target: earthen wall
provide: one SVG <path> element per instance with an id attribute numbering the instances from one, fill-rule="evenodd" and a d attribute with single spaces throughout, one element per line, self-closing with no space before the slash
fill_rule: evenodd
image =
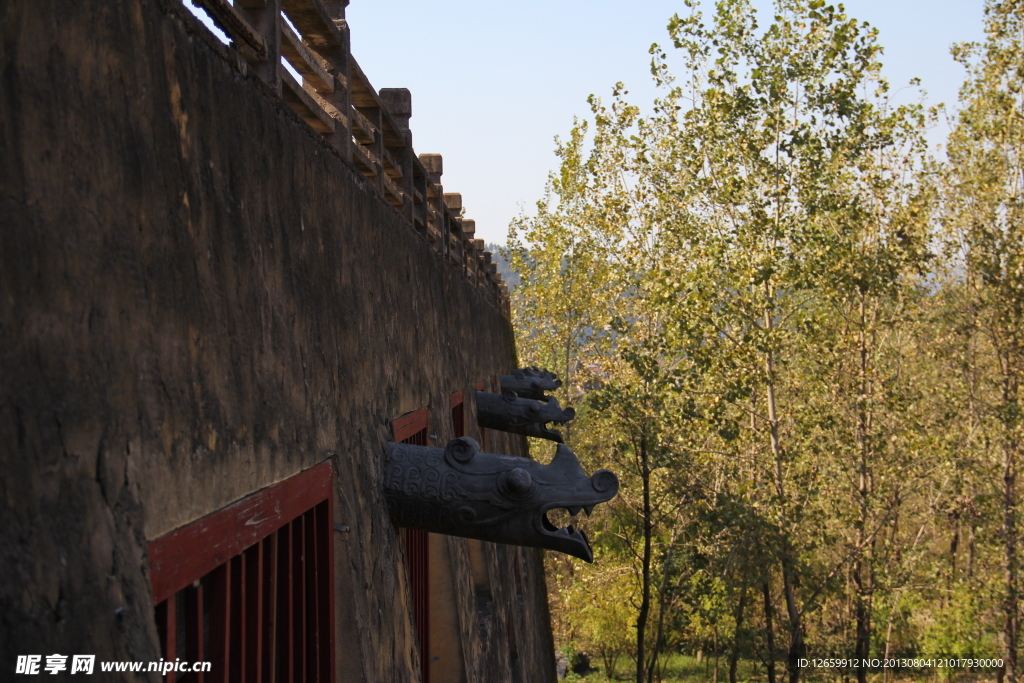
<path id="1" fill-rule="evenodd" d="M 452 435 L 448 396 L 516 366 L 513 338 L 501 293 L 423 235 L 406 206 L 395 206 L 351 158 L 312 126 L 236 51 L 221 44 L 175 0 L 37 0 L 0 3 L 0 615 L 0 670 L 11 670 L 17 654 L 90 653 L 104 660 L 154 661 L 160 657 L 148 576 L 147 542 L 327 459 L 335 478 L 335 557 L 338 681 L 413 681 L 418 674 L 402 546 L 382 499 L 381 470 L 392 419 L 424 406 L 431 410 L 430 432 L 441 445 Z M 553 680 L 554 666 L 540 558 L 535 551 L 484 544 L 491 594 L 478 595 L 466 541 L 441 537 L 449 556 L 465 680 Z M 498 435 L 491 448 L 524 455 L 524 441 Z M 482 623 L 480 604 L 493 611 Z"/>

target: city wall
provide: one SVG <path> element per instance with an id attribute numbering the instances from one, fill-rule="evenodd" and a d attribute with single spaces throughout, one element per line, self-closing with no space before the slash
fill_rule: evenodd
<path id="1" fill-rule="evenodd" d="M 0 668 L 25 653 L 92 653 L 105 660 L 157 660 L 160 654 L 149 581 L 148 542 L 327 459 L 334 471 L 337 681 L 411 681 L 419 676 L 402 543 L 381 499 L 382 461 L 394 418 L 429 407 L 431 441 L 442 445 L 452 434 L 448 397 L 516 366 L 506 291 L 461 209 L 461 197 L 441 190 L 441 157 L 412 153 L 407 90 L 374 91 L 348 52 L 343 3 L 284 1 L 292 26 L 274 24 L 264 8 L 253 10 L 236 32 L 257 29 L 254 39 L 223 45 L 176 0 L 85 0 L 73 3 L 40 0 L 4 3 L 0 8 L 0 467 Z M 463 680 L 553 680 L 553 656 L 539 553 L 483 543 L 475 565 L 466 541 L 440 537 L 446 546 Z M 277 65 L 276 55 L 306 62 L 301 85 Z M 525 454 L 524 440 L 494 435 L 491 450 Z M 479 437 L 469 404 L 468 432 Z"/>

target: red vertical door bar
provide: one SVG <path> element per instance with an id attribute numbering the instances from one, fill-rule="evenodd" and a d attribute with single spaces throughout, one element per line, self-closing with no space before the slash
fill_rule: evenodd
<path id="1" fill-rule="evenodd" d="M 165 661 L 174 661 L 177 656 L 176 648 L 177 630 L 176 608 L 177 604 L 176 593 L 159 603 L 156 607 L 156 621 Z M 176 672 L 170 671 L 165 680 L 172 683 L 176 680 Z"/>
<path id="2" fill-rule="evenodd" d="M 263 579 L 262 602 L 264 610 L 264 628 L 260 634 L 262 658 L 260 668 L 264 681 L 269 682 L 277 680 L 274 669 L 275 662 L 277 621 L 277 578 L 278 574 L 277 541 L 280 532 L 275 532 L 261 542 L 262 550 Z"/>
<path id="3" fill-rule="evenodd" d="M 185 615 L 185 632 L 186 638 L 184 659 L 193 662 L 206 661 L 204 650 L 205 631 L 204 626 L 204 613 L 203 588 L 202 583 L 185 588 L 181 593 L 184 599 Z M 206 683 L 205 672 L 198 672 L 195 680 L 199 683 Z"/>
<path id="4" fill-rule="evenodd" d="M 303 548 L 304 544 L 304 515 L 292 522 L 292 553 L 293 613 L 293 655 L 294 677 L 297 682 L 306 683 L 307 644 L 306 635 L 305 573 Z"/>
<path id="5" fill-rule="evenodd" d="M 305 529 L 304 550 L 306 597 L 306 608 L 305 621 L 307 637 L 306 660 L 306 680 L 316 683 L 320 680 L 319 663 L 319 621 L 317 617 L 319 598 L 316 577 L 316 564 L 315 509 L 303 515 Z"/>
<path id="6" fill-rule="evenodd" d="M 231 633 L 229 655 L 230 660 L 229 679 L 232 683 L 242 683 L 247 681 L 246 670 L 246 653 L 244 631 L 246 620 L 244 554 L 229 559 L 228 568 L 229 592 L 230 596 L 229 629 Z"/>
<path id="7" fill-rule="evenodd" d="M 429 602 L 428 598 L 429 578 L 428 564 L 429 540 L 428 532 L 405 528 L 406 549 L 409 560 L 410 585 L 414 620 L 418 639 L 423 683 L 429 683 Z"/>
<path id="8" fill-rule="evenodd" d="M 322 591 L 317 602 L 318 609 L 320 656 L 320 683 L 329 683 L 333 680 L 334 662 L 334 640 L 333 636 L 334 610 L 334 590 L 333 581 L 329 579 L 333 574 L 331 565 L 333 560 L 333 495 L 315 508 L 317 546 L 316 563 L 317 584 Z"/>
<path id="9" fill-rule="evenodd" d="M 285 683 L 295 683 L 294 672 L 294 640 L 293 636 L 294 626 L 292 562 L 291 561 L 291 539 L 292 525 L 288 524 L 278 532 L 278 628 L 278 681 Z"/>
<path id="10" fill-rule="evenodd" d="M 246 647 L 245 652 L 245 669 L 248 673 L 247 680 L 256 683 L 263 683 L 262 668 L 263 597 L 263 570 L 262 543 L 257 543 L 250 547 L 243 553 L 245 572 L 245 608 L 246 618 L 244 623 Z"/>
<path id="11" fill-rule="evenodd" d="M 425 531 L 406 529 L 404 531 L 409 570 L 410 588 L 413 614 L 418 640 L 421 668 L 421 679 L 423 683 L 429 683 L 429 596 L 428 550 L 429 536 Z M 394 421 L 393 425 L 394 439 L 407 444 L 428 446 L 429 412 L 424 408 L 408 414 Z"/>
<path id="12" fill-rule="evenodd" d="M 213 570 L 210 575 L 210 645 L 211 671 L 208 680 L 217 683 L 228 683 L 232 661 L 230 657 L 231 643 L 230 615 L 231 611 L 230 566 L 226 563 Z"/>

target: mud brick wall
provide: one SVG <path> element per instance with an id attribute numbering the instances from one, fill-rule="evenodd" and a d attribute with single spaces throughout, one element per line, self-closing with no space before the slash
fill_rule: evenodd
<path id="1" fill-rule="evenodd" d="M 174 0 L 17 0 L 0 4 L 0 609 L 0 671 L 12 671 L 16 654 L 92 653 L 102 660 L 157 660 L 160 656 L 148 575 L 147 542 L 326 459 L 335 467 L 335 521 L 351 529 L 335 536 L 336 627 L 338 681 L 412 681 L 418 678 L 402 543 L 382 501 L 381 466 L 393 418 L 427 405 L 431 410 L 431 431 L 442 444 L 451 434 L 449 394 L 516 366 L 512 332 L 504 315 L 424 242 L 364 178 Z M 553 654 L 538 552 L 485 544 L 492 613 L 483 619 L 465 540 L 448 539 L 467 680 L 554 680 Z M 523 453 L 522 439 L 496 439 L 505 452 Z"/>

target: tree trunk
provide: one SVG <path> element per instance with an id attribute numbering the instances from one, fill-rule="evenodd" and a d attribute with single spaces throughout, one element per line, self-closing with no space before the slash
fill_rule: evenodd
<path id="1" fill-rule="evenodd" d="M 976 525 L 973 516 L 969 526 L 967 557 L 967 563 L 965 576 L 968 581 L 973 580 L 976 545 Z"/>
<path id="2" fill-rule="evenodd" d="M 790 547 L 788 523 L 786 518 L 783 468 L 783 451 L 780 440 L 779 423 L 774 380 L 774 357 L 770 350 L 765 356 L 765 367 L 768 380 L 766 388 L 771 447 L 774 463 L 776 492 L 780 502 L 779 524 L 782 538 L 780 553 L 783 592 L 790 624 L 790 644 L 787 662 L 789 683 L 799 683 L 800 673 L 799 661 L 804 652 L 802 619 L 797 602 L 795 587 L 793 552 Z M 770 307 L 765 308 L 764 325 L 769 331 L 773 327 Z M 765 284 L 766 296 L 770 301 L 771 295 L 767 281 Z"/>
<path id="3" fill-rule="evenodd" d="M 650 481 L 650 472 L 647 444 L 646 424 L 641 427 L 640 444 L 639 442 L 643 503 L 643 533 L 644 545 L 642 557 L 642 597 L 637 619 L 636 672 L 636 683 L 645 683 L 645 635 L 647 622 L 649 615 L 651 595 L 651 570 L 652 538 L 653 526 L 651 518 Z"/>
<path id="4" fill-rule="evenodd" d="M 648 681 L 661 681 L 660 668 L 658 664 L 661 648 L 663 644 L 664 621 L 668 606 L 668 584 L 669 574 L 668 569 L 671 565 L 671 558 L 676 537 L 672 536 L 668 545 L 662 565 L 662 576 L 658 591 L 658 616 L 653 645 L 651 649 L 650 665 L 648 667 Z"/>
<path id="5" fill-rule="evenodd" d="M 891 639 L 893 628 L 894 616 L 896 608 L 896 600 L 894 600 L 888 618 L 885 642 L 883 659 L 888 661 L 890 654 Z M 883 668 L 883 683 L 888 683 L 889 679 L 889 673 L 890 669 L 887 666 Z"/>
<path id="6" fill-rule="evenodd" d="M 862 560 L 858 559 L 854 568 L 854 579 L 857 590 L 857 597 L 855 609 L 856 621 L 856 633 L 855 656 L 858 660 L 856 672 L 858 683 L 867 683 L 867 669 L 864 661 L 869 657 L 870 639 L 870 611 L 867 594 L 867 582 L 862 575 L 864 569 Z"/>
<path id="7" fill-rule="evenodd" d="M 730 653 L 729 674 L 729 683 L 737 683 L 737 669 L 741 645 L 744 613 L 747 594 L 747 588 L 744 584 L 741 589 L 738 603 L 735 615 L 735 628 L 732 648 Z"/>
<path id="8" fill-rule="evenodd" d="M 766 667 L 768 683 L 776 683 L 775 660 L 775 648 L 773 624 L 773 606 L 771 600 L 769 581 L 765 580 L 762 584 L 762 588 L 764 609 L 766 634 L 766 644 L 767 648 Z"/>
<path id="9" fill-rule="evenodd" d="M 793 555 L 788 536 L 788 524 L 785 518 L 785 511 L 780 511 L 780 528 L 782 532 L 782 547 L 780 548 L 781 572 L 783 583 L 783 592 L 790 624 L 790 644 L 787 661 L 787 668 L 789 676 L 789 683 L 799 683 L 800 673 L 799 661 L 803 654 L 803 632 L 802 621 L 797 603 L 793 565 Z M 768 384 L 768 403 L 772 450 L 775 461 L 776 490 L 781 502 L 784 501 L 784 485 L 782 467 L 783 456 L 778 433 L 778 422 L 773 384 Z M 770 353 L 767 357 L 767 367 L 770 375 L 773 371 L 773 362 Z"/>
<path id="10" fill-rule="evenodd" d="M 714 666 L 713 683 L 719 683 L 719 648 L 718 627 L 717 622 L 714 628 Z"/>
<path id="11" fill-rule="evenodd" d="M 960 511 L 955 511 L 953 515 L 953 526 L 949 549 L 949 569 L 946 584 L 946 592 L 942 599 L 942 605 L 945 607 L 951 604 L 953 587 L 956 583 L 957 565 L 957 555 L 960 539 Z"/>
<path id="12" fill-rule="evenodd" d="M 1003 654 L 1006 683 L 1017 683 L 1018 602 L 1018 574 L 1016 516 L 1015 467 L 1014 449 L 1008 438 L 1004 446 L 1003 479 L 1004 486 L 1003 495 L 1003 531 L 1005 551 L 1005 587 L 1006 593 L 1003 607 L 1004 619 L 1003 642 Z"/>
<path id="13" fill-rule="evenodd" d="M 871 417 L 869 403 L 872 390 L 869 374 L 870 356 L 871 352 L 867 332 L 868 323 L 865 296 L 861 292 L 858 308 L 859 315 L 858 352 L 859 357 L 857 410 L 858 488 L 859 521 L 857 535 L 858 554 L 853 566 L 853 578 L 856 589 L 855 617 L 856 627 L 855 656 L 858 660 L 856 671 L 858 683 L 867 683 L 867 669 L 864 663 L 870 654 L 871 618 L 870 603 L 873 591 L 870 556 L 866 547 L 870 510 L 870 501 L 872 489 L 870 458 L 869 432 L 871 428 Z"/>

